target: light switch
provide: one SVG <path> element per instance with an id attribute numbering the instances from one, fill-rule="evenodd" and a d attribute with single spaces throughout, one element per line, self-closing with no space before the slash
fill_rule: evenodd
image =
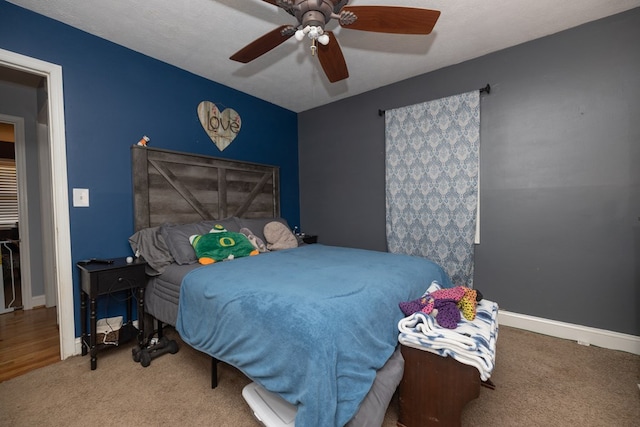
<path id="1" fill-rule="evenodd" d="M 73 188 L 73 207 L 89 207 L 89 189 Z"/>

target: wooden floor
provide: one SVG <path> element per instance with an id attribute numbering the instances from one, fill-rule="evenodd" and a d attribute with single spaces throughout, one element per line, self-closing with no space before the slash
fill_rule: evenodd
<path id="1" fill-rule="evenodd" d="M 43 307 L 30 310 L 17 310 L 13 312 L 0 315 L 0 383 L 33 370 L 60 361 L 59 332 L 57 322 L 56 307 L 48 308 Z"/>

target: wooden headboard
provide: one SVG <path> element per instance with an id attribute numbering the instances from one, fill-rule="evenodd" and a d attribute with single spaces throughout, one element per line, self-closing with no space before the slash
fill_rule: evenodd
<path id="1" fill-rule="evenodd" d="M 131 148 L 133 181 L 135 231 L 169 222 L 174 223 L 187 223 L 200 221 L 204 219 L 221 219 L 231 216 L 251 218 L 280 216 L 279 167 L 252 163 L 236 161 L 135 145 Z"/>

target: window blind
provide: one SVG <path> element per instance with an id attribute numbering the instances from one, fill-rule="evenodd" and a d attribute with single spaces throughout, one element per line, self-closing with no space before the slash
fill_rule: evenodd
<path id="1" fill-rule="evenodd" d="M 18 193 L 15 161 L 11 159 L 0 159 L 0 227 L 13 226 L 19 221 L 18 198 Z"/>

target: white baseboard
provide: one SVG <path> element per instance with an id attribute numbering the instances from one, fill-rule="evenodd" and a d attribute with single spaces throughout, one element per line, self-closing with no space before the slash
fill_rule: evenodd
<path id="1" fill-rule="evenodd" d="M 583 345 L 593 345 L 609 349 L 624 351 L 635 354 L 640 355 L 640 337 L 638 336 L 573 324 L 557 321 L 526 315 L 500 310 L 498 319 L 499 325 L 509 326 L 551 336 L 575 341 Z"/>
<path id="2" fill-rule="evenodd" d="M 46 298 L 44 294 L 43 295 L 33 296 L 32 295 L 31 301 L 32 307 L 38 307 L 45 306 L 46 304 Z"/>

